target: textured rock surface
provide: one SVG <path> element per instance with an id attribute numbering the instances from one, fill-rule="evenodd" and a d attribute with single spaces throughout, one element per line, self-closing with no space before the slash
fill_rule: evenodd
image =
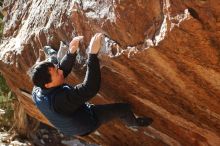
<path id="1" fill-rule="evenodd" d="M 59 48 L 60 41 L 69 42 L 75 35 L 85 35 L 85 40 L 75 70 L 68 79 L 69 83 L 75 84 L 82 80 L 86 69 L 82 68 L 86 57 L 85 49 L 92 35 L 97 32 L 104 32 L 107 36 L 105 49 L 100 53 L 102 77 L 102 85 L 100 93 L 92 100 L 94 103 L 131 102 L 135 112 L 139 115 L 147 115 L 155 118 L 152 126 L 135 131 L 127 128 L 119 121 L 115 121 L 102 126 L 96 133 L 83 138 L 89 141 L 104 145 L 150 145 L 154 146 L 165 145 L 177 146 L 182 145 L 207 145 L 216 146 L 220 145 L 220 63 L 220 0 L 189 0 L 185 1 L 179 0 L 132 0 L 122 1 L 118 0 L 112 1 L 108 0 L 88 1 L 48 1 L 38 0 L 28 1 L 18 0 L 13 2 L 6 2 L 4 10 L 5 20 L 4 38 L 0 47 L 0 69 L 13 91 L 17 94 L 27 113 L 40 120 L 47 123 L 45 119 L 36 109 L 29 98 L 21 94 L 20 89 L 31 91 L 32 85 L 26 74 L 27 70 L 33 65 L 39 56 L 39 50 L 45 45 L 50 45 L 55 48 Z"/>

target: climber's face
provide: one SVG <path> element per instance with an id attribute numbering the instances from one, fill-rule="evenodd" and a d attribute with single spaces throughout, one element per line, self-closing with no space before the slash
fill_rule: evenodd
<path id="1" fill-rule="evenodd" d="M 64 80 L 63 71 L 59 69 L 59 68 L 55 66 L 56 67 L 49 67 L 49 72 L 51 76 L 51 80 L 53 80 L 49 83 L 45 84 L 45 87 L 48 88 L 55 87 L 63 84 L 64 82 Z"/>

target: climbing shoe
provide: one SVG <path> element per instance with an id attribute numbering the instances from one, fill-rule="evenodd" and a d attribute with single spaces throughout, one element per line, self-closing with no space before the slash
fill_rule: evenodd
<path id="1" fill-rule="evenodd" d="M 44 49 L 43 49 L 47 59 L 46 60 L 55 64 L 58 64 L 57 56 L 57 52 L 50 46 L 44 46 Z"/>
<path id="2" fill-rule="evenodd" d="M 44 46 L 44 48 L 43 49 L 47 57 L 48 56 L 52 56 L 57 54 L 57 52 L 50 46 Z"/>
<path id="3" fill-rule="evenodd" d="M 141 126 L 145 127 L 146 125 L 146 127 L 152 124 L 153 120 L 152 118 L 146 117 L 140 117 L 136 118 L 136 125 L 134 126 Z"/>

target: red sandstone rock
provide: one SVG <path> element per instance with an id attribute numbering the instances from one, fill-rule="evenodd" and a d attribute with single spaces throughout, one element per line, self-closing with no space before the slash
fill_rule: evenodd
<path id="1" fill-rule="evenodd" d="M 6 2 L 4 10 L 5 20 L 4 36 L 0 48 L 0 70 L 24 107 L 27 113 L 41 121 L 49 123 L 37 110 L 29 98 L 21 94 L 20 89 L 31 91 L 32 85 L 26 73 L 39 57 L 39 50 L 45 45 L 50 45 L 58 50 L 60 41 L 69 42 L 75 35 L 85 35 L 85 41 L 80 54 L 82 63 L 79 62 L 76 69 L 68 79 L 68 83 L 75 84 L 82 81 L 84 73 L 82 67 L 86 57 L 85 49 L 94 33 L 103 32 L 110 38 L 106 38 L 106 50 L 102 50 L 100 54 L 102 77 L 102 86 L 99 95 L 91 101 L 95 103 L 124 102 L 132 103 L 134 111 L 139 115 L 144 115 L 154 117 L 154 124 L 148 128 L 143 128 L 136 132 L 126 128 L 120 121 L 115 121 L 102 126 L 97 132 L 83 139 L 103 145 L 150 145 L 154 146 L 163 145 L 207 145 L 216 146 L 220 145 L 220 57 L 219 53 L 220 43 L 220 0 L 190 0 L 186 1 L 176 0 L 154 0 L 100 1 L 85 1 L 74 4 L 74 1 L 29 1 L 25 4 L 20 0 L 10 3 Z"/>

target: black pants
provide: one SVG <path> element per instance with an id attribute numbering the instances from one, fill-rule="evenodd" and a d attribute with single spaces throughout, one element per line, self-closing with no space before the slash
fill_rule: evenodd
<path id="1" fill-rule="evenodd" d="M 134 126 L 136 124 L 136 120 L 135 116 L 132 111 L 130 105 L 126 103 L 115 103 L 113 104 L 95 105 L 91 107 L 95 115 L 94 115 L 97 119 L 98 120 L 98 124 L 100 125 L 104 123 L 108 122 L 114 119 L 119 119 L 119 118 L 127 124 L 127 126 Z"/>

